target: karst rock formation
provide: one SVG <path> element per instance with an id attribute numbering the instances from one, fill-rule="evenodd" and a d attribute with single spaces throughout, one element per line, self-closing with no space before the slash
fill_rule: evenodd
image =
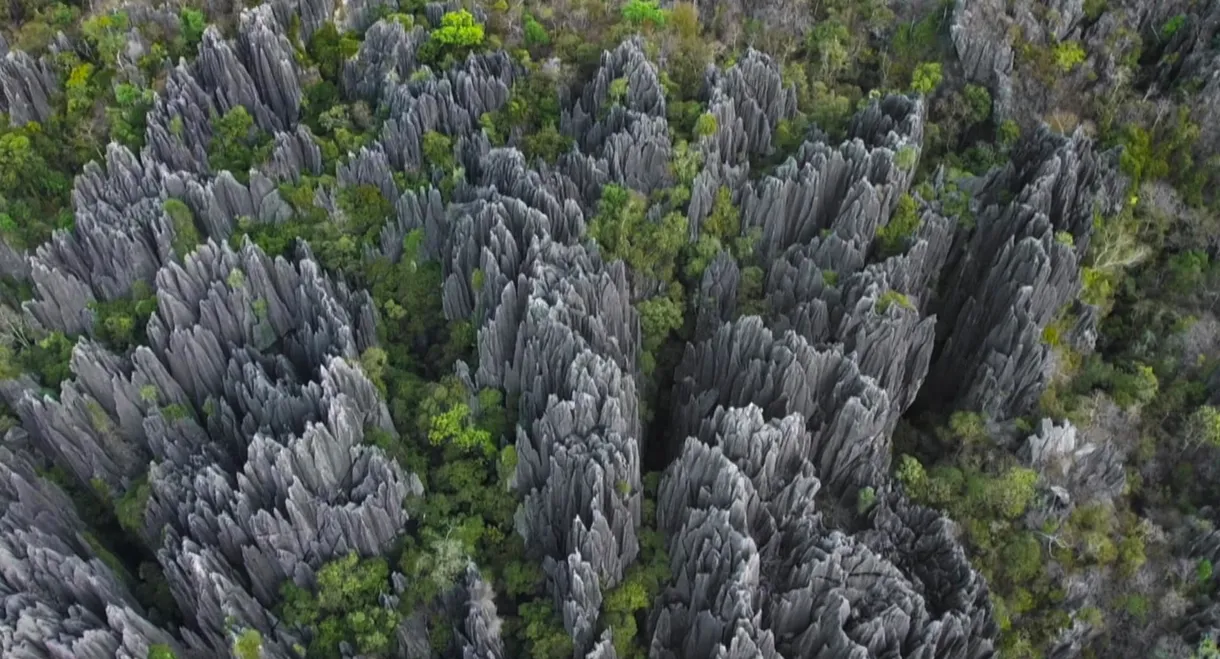
<path id="1" fill-rule="evenodd" d="M 697 322 L 674 370 L 666 432 L 648 434 L 639 301 L 657 287 L 596 246 L 586 232 L 604 186 L 615 184 L 646 196 L 674 184 L 672 135 L 661 72 L 636 37 L 602 54 L 588 83 L 564 96 L 559 130 L 575 142 L 554 164 L 528 160 L 516 144 L 494 145 L 480 125 L 529 73 L 503 51 L 480 52 L 422 76 L 418 52 L 448 6 L 429 4 L 430 27 L 381 18 L 380 2 L 344 3 L 341 23 L 366 32 L 358 51 L 342 63 L 342 94 L 366 101 L 385 118 L 374 140 L 346 157 L 316 201 L 334 214 L 337 191 L 369 184 L 394 203 L 365 259 L 402 260 L 404 238 L 422 230 L 421 254 L 441 266 L 444 316 L 474 326 L 478 366 L 458 366 L 468 389 L 498 389 L 516 406 L 513 417 L 515 524 L 579 657 L 616 657 L 602 617 L 603 600 L 640 558 L 645 451 L 673 457 L 661 478 L 655 516 L 669 555 L 669 575 L 641 631 L 654 658 L 981 659 L 997 656 L 988 586 L 967 560 L 951 520 L 908 499 L 891 477 L 892 433 L 907 410 L 975 409 L 1003 421 L 1027 414 L 1048 382 L 1043 330 L 1080 289 L 1080 265 L 1092 232 L 1092 204 L 1108 173 L 1086 133 L 1030 132 L 1003 167 L 959 185 L 969 194 L 973 225 L 911 186 L 924 141 L 925 101 L 917 95 L 888 95 L 865 102 L 838 143 L 817 131 L 778 166 L 755 172 L 780 123 L 797 115 L 795 93 L 772 58 L 749 49 L 728 69 L 708 72 L 703 93 L 718 128 L 690 146 L 701 155 L 687 213 L 691 241 L 696 240 L 721 188 L 727 188 L 763 265 L 761 303 L 743 312 L 739 294 L 745 274 L 724 254 L 704 269 L 692 300 Z M 167 645 L 182 656 L 225 657 L 243 630 L 259 631 L 265 659 L 296 657 L 306 637 L 277 618 L 283 582 L 310 588 L 321 565 L 352 552 L 366 558 L 389 553 L 412 523 L 404 500 L 427 494 L 420 479 L 366 439 L 371 432 L 397 434 L 385 398 L 359 364 L 384 320 L 366 292 L 325 271 L 307 243 L 274 258 L 248 239 L 231 240 L 241 223 L 283 224 L 295 211 L 278 186 L 322 173 L 324 156 L 301 116 L 306 79 L 288 32 L 306 38 L 340 11 L 330 0 L 277 1 L 242 10 L 229 36 L 209 26 L 193 59 L 176 62 L 147 115 L 146 144 L 138 154 L 114 142 L 74 179 L 74 226 L 27 253 L 0 251 L 4 274 L 28 281 L 34 294 L 21 311 L 33 327 L 77 337 L 69 379 L 55 392 L 19 380 L 2 393 L 21 421 L 0 446 L 0 649 L 4 657 L 146 658 L 152 645 Z M 183 624 L 169 629 L 143 608 L 98 550 L 65 493 L 47 475 L 52 468 L 117 500 L 141 490 L 137 534 L 165 575 Z M 445 656 L 486 659 L 506 656 L 494 589 L 472 564 L 443 599 L 454 623 Z M 981 2 L 957 1 L 951 38 L 968 77 L 992 88 L 1001 107 L 1012 92 L 1012 49 L 979 19 Z M 1115 456 L 1087 451 L 1071 429 L 1047 423 L 1027 440 L 1031 464 L 1068 456 L 1053 483 L 1069 492 L 1116 488 Z M 6 46 L 0 61 L 0 102 L 14 126 L 45 118 L 56 85 L 46 63 Z M 207 159 L 213 117 L 240 106 L 272 137 L 266 161 L 247 172 L 218 171 Z M 120 354 L 100 342 L 94 308 L 142 289 L 154 292 L 144 343 Z M 436 180 L 403 192 L 395 174 L 424 172 L 422 139 L 430 130 L 446 134 L 465 178 L 444 195 Z M 725 2 L 725 15 L 804 35 L 811 27 L 784 20 L 789 2 Z M 898 254 L 882 255 L 876 236 L 910 193 L 920 222 Z M 166 200 L 184 203 L 195 218 L 202 244 L 182 255 Z M 399 630 L 400 648 L 427 647 L 427 628 L 407 617 Z M 1200 45 L 1182 38 L 1182 66 L 1205 67 Z M 1063 32 L 1070 30 L 1081 3 L 1062 2 Z M 867 488 L 877 503 L 861 512 L 855 500 Z M 625 78 L 626 95 L 609 104 L 610 87 Z"/>

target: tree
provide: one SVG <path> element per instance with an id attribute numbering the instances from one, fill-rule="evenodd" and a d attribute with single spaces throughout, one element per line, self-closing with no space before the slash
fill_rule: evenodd
<path id="1" fill-rule="evenodd" d="M 255 127 L 254 120 L 245 107 L 238 105 L 223 115 L 213 118 L 213 134 L 208 149 L 208 158 L 211 168 L 216 171 L 227 170 L 238 180 L 248 184 L 249 170 L 264 158 L 268 150 L 269 137 Z"/>
<path id="2" fill-rule="evenodd" d="M 540 159 L 549 164 L 554 164 L 562 154 L 570 150 L 573 143 L 572 139 L 561 133 L 554 123 L 548 123 L 540 129 L 526 136 L 522 142 L 522 151 L 528 160 Z"/>
<path id="3" fill-rule="evenodd" d="M 354 33 L 348 32 L 340 34 L 333 22 L 328 21 L 312 34 L 306 47 L 306 51 L 317 66 L 320 73 L 326 81 L 337 83 L 345 62 L 359 51 L 360 40 Z"/>
<path id="4" fill-rule="evenodd" d="M 473 425 L 471 421 L 471 409 L 464 403 L 457 403 L 445 412 L 431 418 L 428 433 L 429 442 L 434 446 L 442 446 L 450 443 L 464 452 L 482 452 L 487 458 L 495 455 L 497 450 L 490 433 Z"/>
<path id="5" fill-rule="evenodd" d="M 1065 41 L 1057 44 L 1053 47 L 1052 52 L 1053 58 L 1056 66 L 1060 71 L 1065 73 L 1069 72 L 1085 61 L 1087 54 L 1082 46 L 1077 41 Z"/>
<path id="6" fill-rule="evenodd" d="M 154 644 L 149 646 L 147 655 L 147 659 L 177 659 L 176 655 L 172 649 L 167 645 L 163 644 Z"/>
<path id="7" fill-rule="evenodd" d="M 918 230 L 922 223 L 913 198 L 908 194 L 904 194 L 899 200 L 898 204 L 888 223 L 884 226 L 878 228 L 876 235 L 879 242 L 880 255 L 884 258 L 901 253 L 905 250 L 908 239 Z"/>
<path id="8" fill-rule="evenodd" d="M 447 171 L 451 171 L 457 165 L 453 154 L 452 139 L 436 131 L 427 131 L 422 138 L 422 152 L 426 162 Z"/>
<path id="9" fill-rule="evenodd" d="M 47 163 L 36 149 L 30 136 L 24 132 L 11 132 L 0 135 L 0 194 L 19 196 L 29 195 L 34 196 L 39 191 L 37 187 L 43 179 L 43 173 L 47 168 Z"/>
<path id="10" fill-rule="evenodd" d="M 616 185 L 606 185 L 597 211 L 589 226 L 589 234 L 611 258 L 620 258 L 629 264 L 635 273 L 665 282 L 671 281 L 676 257 L 687 241 L 687 224 L 685 214 L 669 213 L 659 221 L 647 218 L 648 201 L 641 194 Z"/>
<path id="11" fill-rule="evenodd" d="M 420 56 L 422 60 L 434 62 L 446 56 L 459 57 L 482 45 L 485 39 L 485 29 L 468 10 L 463 9 L 456 11 L 448 12 L 442 16 L 441 25 L 430 33 L 429 40 L 421 50 Z"/>
<path id="12" fill-rule="evenodd" d="M 189 56 L 193 54 L 201 40 L 207 25 L 206 15 L 202 11 L 189 7 L 184 7 L 181 11 L 179 18 L 181 35 L 183 42 L 182 50 Z"/>
<path id="13" fill-rule="evenodd" d="M 1208 635 L 1202 639 L 1190 659 L 1220 659 L 1220 649 L 1212 636 Z"/>
<path id="14" fill-rule="evenodd" d="M 257 630 L 251 629 L 246 629 L 235 639 L 232 650 L 235 656 L 239 659 L 260 659 L 262 655 L 262 639 L 261 635 Z"/>
<path id="15" fill-rule="evenodd" d="M 669 14 L 659 7 L 659 3 L 654 0 L 629 0 L 622 8 L 621 13 L 625 21 L 630 25 L 637 28 L 645 27 L 652 28 L 663 27 L 666 23 Z"/>
<path id="16" fill-rule="evenodd" d="M 115 104 L 107 107 L 105 111 L 110 131 L 111 138 L 137 151 L 143 146 L 146 127 L 146 115 L 152 107 L 155 97 L 153 90 L 126 83 L 119 83 L 114 86 Z"/>
<path id="17" fill-rule="evenodd" d="M 1186 425 L 1185 434 L 1187 447 L 1193 447 L 1203 445 L 1214 447 L 1220 447 L 1220 410 L 1210 405 L 1201 405 L 1189 417 Z"/>
<path id="18" fill-rule="evenodd" d="M 550 45 L 550 36 L 544 26 L 530 13 L 525 13 L 523 20 L 523 28 L 525 45 L 531 47 Z"/>
<path id="19" fill-rule="evenodd" d="M 695 124 L 694 131 L 695 137 L 706 137 L 714 135 L 717 130 L 717 121 L 714 115 L 709 112 L 701 115 Z"/>
<path id="20" fill-rule="evenodd" d="M 166 213 L 170 218 L 174 233 L 172 244 L 175 254 L 184 259 L 200 242 L 200 234 L 196 226 L 193 213 L 187 205 L 178 199 L 170 198 L 163 203 L 163 207 Z"/>
<path id="21" fill-rule="evenodd" d="M 820 78 L 827 83 L 832 83 L 848 65 L 850 61 L 850 55 L 847 45 L 852 38 L 846 27 L 837 21 L 820 21 L 809 34 L 806 45 L 813 59 L 820 63 Z"/>
<path id="22" fill-rule="evenodd" d="M 362 559 L 352 552 L 325 565 L 317 572 L 317 586 L 312 593 L 289 581 L 281 587 L 283 621 L 288 624 L 313 631 L 313 639 L 308 648 L 308 657 L 325 659 L 340 657 L 340 644 L 349 642 L 362 654 L 385 657 L 393 646 L 395 633 L 401 614 L 381 604 L 381 596 L 389 591 L 389 566 L 382 557 Z"/>
<path id="23" fill-rule="evenodd" d="M 549 598 L 544 598 L 522 604 L 519 608 L 524 639 L 529 650 L 529 656 L 535 659 L 567 659 L 573 655 L 573 643 L 563 626 Z"/>
<path id="24" fill-rule="evenodd" d="M 917 66 L 912 76 L 911 89 L 915 92 L 921 94 L 928 94 L 935 90 L 940 84 L 943 78 L 942 71 L 942 65 L 938 62 L 927 62 Z"/>

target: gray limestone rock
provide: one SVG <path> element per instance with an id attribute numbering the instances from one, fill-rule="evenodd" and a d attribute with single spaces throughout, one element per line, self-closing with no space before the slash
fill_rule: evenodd
<path id="1" fill-rule="evenodd" d="M 997 628 L 991 619 L 984 583 L 970 568 L 947 520 L 932 511 L 915 507 L 898 498 L 885 500 L 872 513 L 871 526 L 854 538 L 827 527 L 820 512 L 819 483 L 808 457 L 809 437 L 802 414 L 770 419 L 763 409 L 753 405 L 743 408 L 719 408 L 702 423 L 699 438 L 688 439 L 680 457 L 664 474 L 658 501 L 658 521 L 668 536 L 673 578 L 653 608 L 652 656 L 775 657 L 785 656 L 850 657 L 889 656 L 990 657 Z"/>
<path id="2" fill-rule="evenodd" d="M 295 126 L 300 109 L 302 92 L 295 63 L 295 55 L 292 46 L 276 22 L 270 5 L 260 5 L 254 9 L 242 11 L 238 32 L 238 51 L 260 96 L 275 119 L 274 128 L 278 130 L 290 130 Z"/>
<path id="3" fill-rule="evenodd" d="M 364 39 L 356 56 L 344 63 L 343 80 L 344 89 L 350 96 L 374 100 L 387 91 L 394 84 L 408 80 L 417 67 L 416 58 L 419 48 L 428 38 L 426 30 L 418 25 L 408 32 L 400 22 L 382 19 L 373 24 L 364 34 Z"/>
<path id="4" fill-rule="evenodd" d="M 950 293 L 937 307 L 939 344 L 922 397 L 933 407 L 975 409 L 998 421 L 1023 414 L 1037 399 L 1045 383 L 1042 365 L 1049 349 L 1041 341 L 1042 330 L 1079 289 L 1079 262 L 1087 248 L 1092 229 L 1092 200 L 1098 185 L 1096 160 L 1088 140 L 1079 133 L 1070 138 L 1055 136 L 1045 128 L 1020 146 L 1011 165 L 985 179 L 978 197 L 983 208 L 977 219 L 977 227 L 961 257 L 946 273 Z"/>
<path id="5" fill-rule="evenodd" d="M 49 65 L 43 60 L 37 60 L 21 50 L 7 51 L 0 59 L 0 87 L 11 126 L 21 126 L 32 121 L 44 122 L 52 115 L 51 101 L 58 88 L 57 77 Z"/>
<path id="6" fill-rule="evenodd" d="M 733 66 L 723 71 L 716 70 L 711 72 L 708 83 L 711 89 L 709 110 L 717 120 L 717 132 L 700 143 L 707 154 L 705 159 L 734 164 L 745 162 L 750 156 L 765 156 L 771 153 L 771 137 L 779 121 L 794 117 L 797 113 L 795 88 L 783 82 L 779 64 L 768 55 L 751 48 Z"/>
<path id="7" fill-rule="evenodd" d="M 1012 77 L 1014 52 L 1008 36 L 1011 20 L 1006 13 L 1004 3 L 997 0 L 956 0 L 950 32 L 955 49 L 967 80 L 983 85 L 989 89 L 994 100 L 995 114 L 1002 119 L 1011 116 L 1012 98 Z"/>
<path id="8" fill-rule="evenodd" d="M 1070 503 L 1081 505 L 1096 501 L 1112 500 L 1121 494 L 1126 485 L 1126 476 L 1123 453 L 1114 445 L 1109 443 L 1099 445 L 1079 439 L 1076 427 L 1066 421 L 1056 426 L 1051 419 L 1043 419 L 1037 433 L 1029 436 L 1021 452 L 1049 486 L 1063 489 L 1071 498 Z"/>
<path id="9" fill-rule="evenodd" d="M 5 568 L 0 572 L 0 601 L 5 602 L 0 619 L 0 654 L 12 658 L 60 657 L 145 659 L 152 644 L 165 644 L 180 653 L 183 646 L 166 632 L 149 622 L 121 579 L 108 567 L 89 540 L 87 526 L 79 519 L 69 498 L 56 486 L 36 475 L 34 464 L 23 453 L 22 440 L 11 431 L 0 448 L 0 554 Z"/>
<path id="10" fill-rule="evenodd" d="M 889 456 L 887 426 L 891 403 L 888 396 L 871 377 L 864 375 L 854 360 L 836 347 L 818 351 L 792 331 L 776 337 L 756 316 L 723 325 L 711 339 L 688 347 L 676 372 L 672 437 L 692 436 L 700 421 L 719 407 L 759 406 L 770 419 L 799 413 L 807 420 L 810 437 L 807 455 L 835 497 L 854 495 L 856 488 L 878 483 L 888 468 Z"/>

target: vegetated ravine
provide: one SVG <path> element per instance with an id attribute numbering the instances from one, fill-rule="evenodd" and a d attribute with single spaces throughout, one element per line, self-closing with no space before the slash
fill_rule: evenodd
<path id="1" fill-rule="evenodd" d="M 142 3 L 102 7 L 36 0 L 10 3 L 0 39 L 0 372 L 5 434 L 0 449 L 0 651 L 7 658 L 367 657 L 795 659 L 1216 656 L 1214 481 L 1220 431 L 1210 367 L 1220 345 L 1213 305 L 1220 59 L 1220 6 L 1203 2 L 818 2 L 396 2 Z"/>

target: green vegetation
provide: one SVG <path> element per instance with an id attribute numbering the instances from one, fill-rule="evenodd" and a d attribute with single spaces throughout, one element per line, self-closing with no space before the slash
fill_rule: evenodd
<path id="1" fill-rule="evenodd" d="M 1077 42 L 1073 41 L 1066 41 L 1056 44 L 1053 48 L 1052 53 L 1055 64 L 1059 70 L 1066 73 L 1071 71 L 1085 61 L 1086 57 L 1086 53 L 1082 46 Z"/>
<path id="2" fill-rule="evenodd" d="M 461 58 L 483 45 L 486 37 L 485 27 L 477 22 L 473 14 L 464 9 L 448 12 L 442 16 L 441 25 L 430 32 L 429 39 L 420 50 L 419 56 L 422 61 L 439 64 L 447 61 L 451 62 Z"/>
<path id="3" fill-rule="evenodd" d="M 162 644 L 155 644 L 150 646 L 147 655 L 147 659 L 177 659 L 176 655 L 169 646 Z"/>
<path id="4" fill-rule="evenodd" d="M 259 659 L 262 655 L 262 639 L 261 635 L 257 630 L 247 629 L 237 636 L 233 644 L 232 650 L 235 656 L 239 659 Z"/>
<path id="5" fill-rule="evenodd" d="M 931 62 L 919 65 L 915 70 L 912 77 L 911 89 L 916 92 L 922 94 L 929 94 L 939 86 L 942 80 L 942 65 L 938 62 Z"/>
<path id="6" fill-rule="evenodd" d="M 253 118 L 243 106 L 237 106 L 223 115 L 213 119 L 213 134 L 208 150 L 209 163 L 214 171 L 229 171 L 239 182 L 249 183 L 249 169 L 264 160 L 269 153 L 270 145 L 270 136 L 255 127 Z"/>
<path id="7" fill-rule="evenodd" d="M 106 302 L 94 302 L 91 307 L 95 316 L 94 332 L 97 338 L 115 349 L 122 350 L 148 343 L 145 333 L 148 320 L 156 308 L 156 301 L 151 285 L 139 280 L 133 286 L 129 296 Z"/>
<path id="8" fill-rule="evenodd" d="M 622 7 L 622 15 L 627 24 L 638 28 L 643 27 L 658 28 L 665 26 L 669 13 L 659 8 L 657 0 L 629 0 Z"/>
<path id="9" fill-rule="evenodd" d="M 908 241 L 920 227 L 922 223 L 914 199 L 908 194 L 901 197 L 889 223 L 877 229 L 877 238 L 879 242 L 880 256 L 886 257 L 901 253 L 905 250 Z"/>
<path id="10" fill-rule="evenodd" d="M 876 313 L 885 314 L 891 306 L 895 305 L 910 310 L 915 310 L 914 306 L 907 296 L 896 291 L 891 290 L 887 290 L 879 296 L 875 306 Z"/>
<path id="11" fill-rule="evenodd" d="M 391 648 L 401 614 L 380 604 L 380 596 L 390 591 L 388 563 L 380 558 L 362 560 L 353 552 L 322 567 L 316 574 L 317 585 L 314 592 L 306 591 L 290 581 L 282 587 L 282 618 L 285 623 L 310 631 L 314 638 L 307 649 L 310 659 L 340 656 L 339 645 L 348 642 L 362 654 L 383 657 Z"/>

